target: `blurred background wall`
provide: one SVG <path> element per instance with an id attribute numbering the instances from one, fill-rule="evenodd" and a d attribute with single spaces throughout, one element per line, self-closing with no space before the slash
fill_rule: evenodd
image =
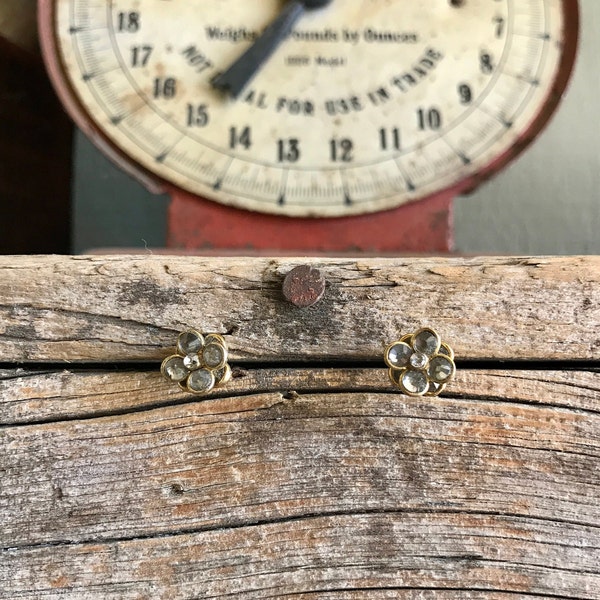
<path id="1" fill-rule="evenodd" d="M 533 146 L 513 166 L 469 197 L 459 199 L 456 203 L 456 218 L 457 249 L 467 252 L 537 254 L 600 254 L 600 36 L 600 0 L 580 0 L 581 20 L 580 53 L 573 80 L 561 107 L 548 128 Z"/>
<path id="2" fill-rule="evenodd" d="M 70 251 L 69 239 L 72 144 L 72 124 L 65 114 L 52 89 L 38 51 L 36 17 L 36 0 L 0 0 L 0 254 L 36 253 L 65 253 Z"/>
<path id="3" fill-rule="evenodd" d="M 22 48 L 33 52 L 37 46 L 36 24 L 35 22 L 36 14 L 35 12 L 36 0 L 3 0 L 0 4 L 0 34 L 8 41 Z"/>

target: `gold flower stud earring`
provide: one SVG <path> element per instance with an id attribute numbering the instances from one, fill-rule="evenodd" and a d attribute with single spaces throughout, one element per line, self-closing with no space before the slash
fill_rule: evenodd
<path id="1" fill-rule="evenodd" d="M 176 348 L 177 353 L 166 358 L 161 365 L 161 372 L 166 379 L 179 385 L 183 389 L 197 395 L 206 395 L 215 388 L 225 385 L 231 379 L 231 369 L 227 363 L 228 351 L 226 343 L 223 337 L 217 334 L 202 334 L 193 329 L 184 332 L 179 335 Z"/>
<path id="2" fill-rule="evenodd" d="M 430 328 L 423 328 L 412 334 L 405 335 L 399 340 L 394 342 L 387 347 L 384 358 L 389 370 L 391 382 L 407 395 L 412 396 L 437 396 L 445 389 L 447 384 L 453 379 L 456 371 L 454 360 L 454 353 L 450 346 L 442 342 L 437 332 Z"/>

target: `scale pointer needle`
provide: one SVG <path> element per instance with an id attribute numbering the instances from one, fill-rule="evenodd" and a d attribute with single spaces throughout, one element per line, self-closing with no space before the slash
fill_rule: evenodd
<path id="1" fill-rule="evenodd" d="M 288 2 L 280 14 L 246 52 L 231 65 L 225 72 L 218 75 L 210 82 L 214 88 L 229 94 L 236 99 L 249 82 L 257 73 L 283 41 L 288 37 L 298 20 L 309 10 L 323 7 L 330 4 L 332 0 L 293 0 Z"/>

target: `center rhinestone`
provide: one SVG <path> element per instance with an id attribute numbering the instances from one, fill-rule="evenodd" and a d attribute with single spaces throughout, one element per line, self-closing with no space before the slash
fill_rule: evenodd
<path id="1" fill-rule="evenodd" d="M 200 357 L 196 354 L 189 354 L 184 357 L 183 362 L 186 368 L 191 371 L 200 368 Z"/>
<path id="2" fill-rule="evenodd" d="M 425 369 L 428 365 L 429 359 L 424 353 L 416 352 L 411 355 L 410 362 L 411 366 L 416 369 Z"/>

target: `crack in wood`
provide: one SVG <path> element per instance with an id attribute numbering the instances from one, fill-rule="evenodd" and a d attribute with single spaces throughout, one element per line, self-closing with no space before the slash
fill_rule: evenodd
<path id="1" fill-rule="evenodd" d="M 515 597 L 520 598 L 528 598 L 540 600 L 550 599 L 567 600 L 589 600 L 589 597 L 567 595 L 547 594 L 511 590 L 507 588 L 495 587 L 476 587 L 447 586 L 443 587 L 425 585 L 421 586 L 402 586 L 392 585 L 386 586 L 382 585 L 375 587 L 371 586 L 359 587 L 347 586 L 349 587 L 311 589 L 306 591 L 260 596 L 265 599 L 278 598 L 304 598 L 308 600 L 312 597 L 320 599 L 324 595 L 339 594 L 344 597 L 351 598 L 350 594 L 356 592 L 361 594 L 358 598 L 366 598 L 361 593 L 368 592 L 371 599 L 373 593 L 402 592 L 409 592 L 419 594 L 430 592 L 437 594 L 428 598 L 428 600 L 466 600 L 476 597 L 470 595 L 475 593 L 478 600 L 484 599 L 489 596 L 491 600 L 502 600 Z M 499 598 L 497 594 L 501 594 L 504 598 Z M 454 592 L 461 596 L 453 596 Z M 392 598 L 386 594 L 385 598 Z M 415 598 L 412 595 L 406 598 Z M 393 598 L 399 598 L 395 594 Z M 225 596 L 213 596 L 216 598 Z"/>
<path id="2" fill-rule="evenodd" d="M 440 515 L 466 517 L 489 517 L 503 519 L 525 524 L 540 523 L 547 523 L 592 529 L 600 531 L 600 523 L 591 523 L 553 518 L 546 518 L 523 514 L 494 511 L 477 511 L 434 508 L 420 510 L 412 508 L 408 510 L 388 509 L 372 509 L 328 511 L 300 514 L 278 518 L 231 522 L 226 525 L 209 526 L 193 528 L 184 528 L 133 536 L 107 537 L 90 538 L 78 540 L 60 540 L 30 544 L 21 544 L 5 547 L 0 547 L 0 552 L 8 552 L 28 550 L 39 548 L 51 548 L 67 546 L 77 546 L 97 544 L 102 545 L 107 545 L 148 540 L 172 538 L 208 533 L 225 532 L 234 530 L 260 528 L 272 525 L 281 525 L 318 520 L 324 520 L 347 517 L 395 516 L 400 517 L 412 515 L 427 515 L 431 516 Z M 497 535 L 493 535 L 494 539 L 514 540 L 519 538 Z M 600 562 L 597 570 L 588 572 L 600 575 Z M 587 549 L 600 549 L 588 546 Z M 528 538 L 522 538 L 523 542 Z"/>

